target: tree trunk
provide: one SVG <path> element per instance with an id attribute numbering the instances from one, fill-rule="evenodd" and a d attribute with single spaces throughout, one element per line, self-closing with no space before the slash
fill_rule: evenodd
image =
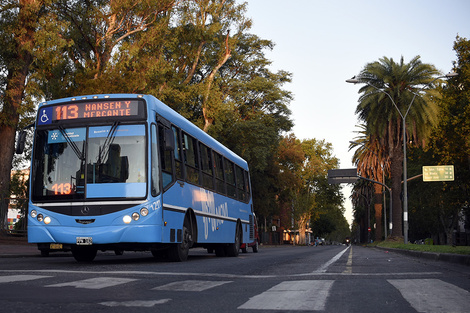
<path id="1" fill-rule="evenodd" d="M 383 187 L 382 186 L 378 184 L 374 184 L 374 192 L 375 198 L 374 196 L 375 204 L 374 202 L 375 218 L 376 227 L 375 232 L 375 241 L 381 241 L 382 239 L 383 234 L 382 221 L 382 211 L 383 207 L 382 202 L 383 201 L 382 192 Z"/>
<path id="2" fill-rule="evenodd" d="M 457 227 L 458 223 L 458 216 L 459 210 L 454 210 L 454 214 L 450 215 L 446 215 L 442 212 L 440 214 L 440 220 L 442 225 L 444 229 L 445 235 L 446 235 L 445 242 L 446 245 L 454 245 L 453 239 L 454 229 Z M 441 210 L 442 211 L 444 209 L 440 208 Z"/>
<path id="3" fill-rule="evenodd" d="M 22 0 L 20 3 L 20 9 L 18 15 L 18 22 L 19 26 L 15 33 L 15 41 L 10 43 L 14 46 L 11 51 L 17 52 L 9 60 L 8 73 L 2 112 L 1 110 L 0 115 L 0 198 L 2 202 L 0 205 L 1 213 L 0 224 L 1 230 L 6 228 L 5 222 L 8 210 L 8 201 L 10 190 L 10 179 L 16 132 L 19 120 L 19 112 L 26 84 L 26 80 L 33 57 L 28 49 L 34 46 L 33 42 L 34 38 L 35 27 L 38 17 L 38 13 L 43 1 L 35 0 Z"/>
<path id="4" fill-rule="evenodd" d="M 231 56 L 231 52 L 228 41 L 229 39 L 229 31 L 227 31 L 225 42 L 225 51 L 223 56 L 215 67 L 211 72 L 207 79 L 207 85 L 205 94 L 202 106 L 203 108 L 203 114 L 205 122 L 204 129 L 203 127 L 204 132 L 208 132 L 209 127 L 214 123 L 214 119 L 211 115 L 214 113 L 209 112 L 209 97 L 211 89 L 212 84 L 215 78 L 215 76 L 218 71 L 228 60 Z"/>

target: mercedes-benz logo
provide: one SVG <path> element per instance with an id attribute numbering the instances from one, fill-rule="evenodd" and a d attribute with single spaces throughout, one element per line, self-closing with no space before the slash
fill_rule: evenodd
<path id="1" fill-rule="evenodd" d="M 84 215 L 88 215 L 90 211 L 90 208 L 86 206 L 81 209 L 81 213 Z"/>

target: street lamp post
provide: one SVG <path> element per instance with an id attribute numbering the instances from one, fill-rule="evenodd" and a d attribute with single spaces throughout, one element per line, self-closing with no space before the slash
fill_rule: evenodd
<path id="1" fill-rule="evenodd" d="M 414 95 L 404 115 L 398 107 L 390 94 L 382 89 L 375 86 L 371 84 L 367 81 L 363 81 L 359 80 L 363 77 L 357 77 L 355 76 L 351 79 L 346 80 L 347 83 L 364 83 L 387 95 L 398 112 L 402 119 L 403 129 L 403 191 L 403 221 L 404 243 L 407 244 L 408 242 L 408 204 L 407 181 L 407 166 L 406 143 L 406 118 L 415 99 L 419 92 L 426 88 L 435 81 L 441 78 L 449 78 L 454 77 L 459 75 L 455 72 L 451 72 L 443 76 L 440 76 L 436 78 L 422 87 L 416 92 L 413 93 Z"/>

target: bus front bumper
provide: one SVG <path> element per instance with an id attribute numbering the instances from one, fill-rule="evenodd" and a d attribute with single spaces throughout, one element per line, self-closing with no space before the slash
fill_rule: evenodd
<path id="1" fill-rule="evenodd" d="M 93 245 L 98 245 L 122 243 L 157 243 L 162 242 L 162 231 L 160 226 L 153 225 L 115 226 L 91 227 L 82 228 L 58 226 L 28 226 L 28 243 L 49 243 Z"/>

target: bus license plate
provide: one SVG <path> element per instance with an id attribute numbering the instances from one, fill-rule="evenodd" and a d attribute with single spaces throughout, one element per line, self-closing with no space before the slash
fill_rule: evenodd
<path id="1" fill-rule="evenodd" d="M 50 249 L 53 250 L 59 250 L 63 249 L 63 245 L 61 244 L 51 243 L 50 245 Z"/>
<path id="2" fill-rule="evenodd" d="M 92 245 L 92 237 L 76 237 L 76 244 L 79 245 Z"/>

